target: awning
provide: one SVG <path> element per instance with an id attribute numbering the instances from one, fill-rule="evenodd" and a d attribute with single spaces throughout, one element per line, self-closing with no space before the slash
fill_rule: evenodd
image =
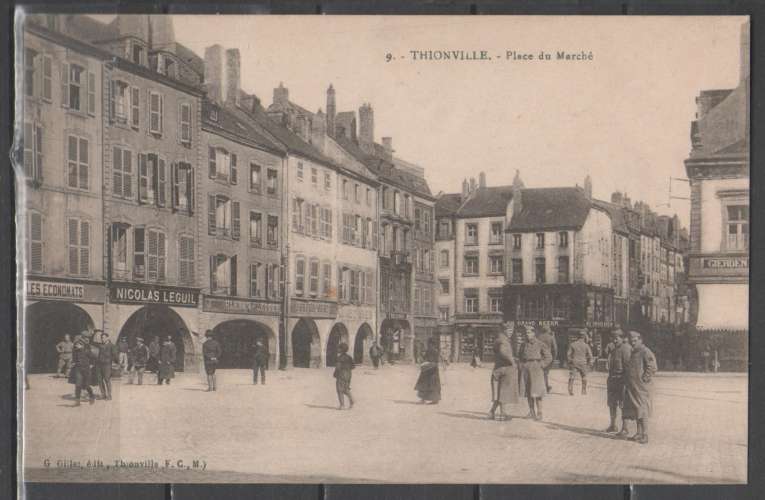
<path id="1" fill-rule="evenodd" d="M 696 326 L 699 330 L 748 331 L 748 299 L 749 289 L 748 284 L 697 284 L 699 303 L 699 312 Z"/>

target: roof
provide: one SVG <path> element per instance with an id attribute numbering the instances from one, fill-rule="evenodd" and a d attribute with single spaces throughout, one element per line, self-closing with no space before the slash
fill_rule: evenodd
<path id="1" fill-rule="evenodd" d="M 176 42 L 175 49 L 176 56 L 181 60 L 185 62 L 197 73 L 204 79 L 204 60 L 189 48 L 181 44 Z"/>
<path id="2" fill-rule="evenodd" d="M 456 215 L 457 211 L 462 203 L 462 198 L 460 193 L 446 193 L 448 194 L 443 194 L 437 198 L 435 205 L 435 217 L 450 217 Z"/>
<path id="3" fill-rule="evenodd" d="M 508 231 L 525 231 L 561 229 L 578 229 L 583 225 L 589 213 L 591 202 L 587 198 L 583 190 L 577 187 L 560 187 L 556 188 L 521 189 L 521 210 L 513 213 Z"/>
<path id="4" fill-rule="evenodd" d="M 748 144 L 746 140 L 749 135 L 749 83 L 747 79 L 738 87 L 730 92 L 710 109 L 692 126 L 697 139 L 689 159 L 712 158 L 734 154 L 748 154 Z"/>
<path id="5" fill-rule="evenodd" d="M 513 196 L 513 190 L 512 186 L 497 186 L 493 187 L 480 187 L 473 191 L 458 210 L 457 216 L 459 218 L 506 216 L 507 206 Z"/>
<path id="6" fill-rule="evenodd" d="M 119 35 L 116 25 L 116 18 L 111 23 L 107 24 L 97 20 L 87 15 L 79 14 L 74 15 L 68 15 L 65 24 L 67 33 L 82 40 L 90 42 L 116 39 Z"/>
<path id="7" fill-rule="evenodd" d="M 277 152 L 284 154 L 284 149 L 281 145 L 267 137 L 267 135 L 256 129 L 253 122 L 240 115 L 237 111 L 227 108 L 218 106 L 206 99 L 202 100 L 202 119 L 205 127 L 214 130 L 223 131 L 235 136 L 243 141 L 270 151 Z M 217 120 L 214 121 L 210 119 L 210 113 L 212 109 L 217 109 L 218 113 Z"/>
<path id="8" fill-rule="evenodd" d="M 592 204 L 607 211 L 611 217 L 613 230 L 627 235 L 629 232 L 624 215 L 624 207 L 605 201 L 593 199 Z"/>

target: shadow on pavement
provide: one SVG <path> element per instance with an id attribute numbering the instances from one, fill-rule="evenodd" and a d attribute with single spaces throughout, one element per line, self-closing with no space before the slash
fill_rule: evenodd
<path id="1" fill-rule="evenodd" d="M 541 422 L 549 428 L 562 430 L 576 433 L 578 434 L 601 438 L 614 440 L 627 441 L 615 435 L 593 429 L 585 428 L 550 422 L 545 422 Z"/>
<path id="2" fill-rule="evenodd" d="M 184 387 L 183 390 L 190 391 L 205 392 L 209 392 L 207 389 L 203 388 L 196 388 Z"/>
<path id="3" fill-rule="evenodd" d="M 306 404 L 304 406 L 315 409 L 325 409 L 330 410 L 339 411 L 337 406 L 322 405 Z"/>
<path id="4" fill-rule="evenodd" d="M 471 412 L 458 413 L 442 412 L 438 412 L 438 414 L 454 418 L 459 418 L 464 419 L 486 421 L 491 421 L 486 414 L 482 417 L 476 415 L 472 415 Z"/>
<path id="5" fill-rule="evenodd" d="M 417 401 L 403 400 L 392 400 L 393 403 L 400 404 L 405 404 L 421 406 L 425 406 L 425 405 Z"/>
<path id="6" fill-rule="evenodd" d="M 634 469 L 650 473 L 665 475 L 669 479 L 665 482 L 670 482 L 674 483 L 681 482 L 693 484 L 718 483 L 741 483 L 746 481 L 744 480 L 738 480 L 728 477 L 715 477 L 684 474 L 648 467 L 636 466 Z"/>

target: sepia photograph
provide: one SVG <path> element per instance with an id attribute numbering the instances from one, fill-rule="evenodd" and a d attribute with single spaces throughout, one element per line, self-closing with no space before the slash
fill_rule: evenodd
<path id="1" fill-rule="evenodd" d="M 13 157 L 16 181 L 18 436 L 19 482 L 81 483 L 747 484 L 748 438 L 750 158 L 750 20 L 745 16 L 437 16 L 49 14 L 17 12 L 15 30 L 15 129 Z"/>

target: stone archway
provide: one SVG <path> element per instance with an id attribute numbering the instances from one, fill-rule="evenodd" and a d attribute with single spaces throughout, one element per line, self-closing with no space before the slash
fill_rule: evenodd
<path id="1" fill-rule="evenodd" d="M 146 305 L 134 312 L 123 325 L 118 338 L 125 337 L 131 347 L 136 344 L 136 337 L 142 337 L 148 346 L 155 337 L 159 340 L 170 336 L 176 347 L 176 358 L 175 369 L 182 372 L 186 366 L 194 366 L 194 346 L 187 326 L 181 317 L 168 306 L 160 305 Z"/>
<path id="2" fill-rule="evenodd" d="M 222 369 L 229 368 L 245 369 L 252 368 L 254 348 L 257 341 L 262 341 L 269 355 L 270 366 L 274 365 L 276 350 L 276 337 L 272 330 L 263 324 L 256 321 L 244 319 L 224 321 L 213 328 L 213 334 L 221 345 L 223 352 L 220 359 L 218 367 Z"/>
<path id="3" fill-rule="evenodd" d="M 292 330 L 292 352 L 293 366 L 299 368 L 319 367 L 321 359 L 321 346 L 318 328 L 313 320 L 305 318 L 301 318 Z"/>
<path id="4" fill-rule="evenodd" d="M 367 352 L 373 339 L 373 332 L 371 327 L 367 323 L 363 323 L 359 328 L 356 334 L 354 343 L 353 354 L 354 363 L 361 364 L 365 361 Z"/>
<path id="5" fill-rule="evenodd" d="M 62 340 L 65 334 L 70 335 L 70 340 L 74 340 L 74 335 L 85 330 L 93 331 L 95 323 L 87 312 L 73 303 L 52 301 L 40 301 L 26 307 L 24 313 L 24 348 L 26 373 L 55 373 L 58 365 L 58 354 L 56 350 L 56 344 Z"/>
<path id="6" fill-rule="evenodd" d="M 341 342 L 348 344 L 348 338 L 349 338 L 347 329 L 343 323 L 336 323 L 333 327 L 328 337 L 326 353 L 326 367 L 335 367 L 338 351 L 338 347 Z"/>

